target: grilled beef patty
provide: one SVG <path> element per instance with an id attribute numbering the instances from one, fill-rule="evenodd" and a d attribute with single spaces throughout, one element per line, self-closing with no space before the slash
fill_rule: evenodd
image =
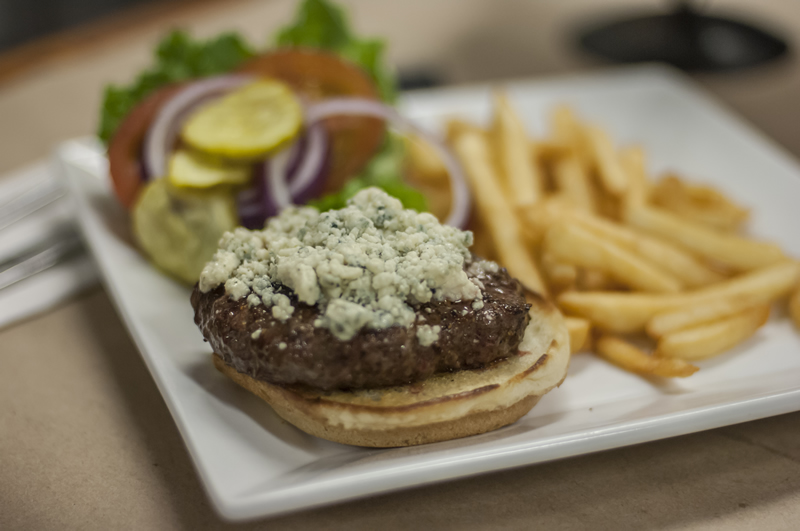
<path id="1" fill-rule="evenodd" d="M 349 341 L 340 341 L 327 329 L 313 326 L 320 313 L 316 307 L 300 303 L 289 290 L 283 291 L 292 301 L 295 311 L 286 322 L 275 319 L 268 308 L 248 305 L 245 298 L 235 301 L 228 297 L 223 286 L 203 294 L 196 285 L 191 298 L 196 323 L 217 354 L 238 372 L 275 384 L 302 384 L 325 390 L 403 385 L 424 379 L 436 372 L 478 368 L 515 354 L 529 320 L 528 309 L 520 284 L 502 268 L 495 273 L 467 268 L 468 276 L 479 279 L 483 284 L 484 307 L 477 310 L 472 309 L 472 301 L 441 301 L 418 305 L 415 309 L 420 318 L 410 328 L 394 327 L 381 330 L 362 329 Z M 418 325 L 439 325 L 441 330 L 438 341 L 427 347 L 421 345 L 416 335 Z"/>

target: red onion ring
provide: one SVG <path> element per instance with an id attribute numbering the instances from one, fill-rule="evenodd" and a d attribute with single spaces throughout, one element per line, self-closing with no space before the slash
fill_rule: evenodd
<path id="1" fill-rule="evenodd" d="M 374 100 L 361 98 L 331 98 L 308 106 L 306 110 L 306 125 L 310 127 L 324 119 L 338 115 L 352 115 L 382 118 L 401 131 L 414 134 L 428 141 L 440 155 L 449 175 L 452 195 L 452 205 L 445 224 L 461 228 L 466 227 L 470 215 L 471 201 L 469 190 L 460 165 L 456 158 L 438 137 L 420 127 L 397 112 L 395 108 Z M 292 195 L 287 184 L 286 169 L 283 152 L 270 159 L 269 188 L 272 192 L 279 211 L 292 204 Z M 288 161 L 288 148 L 285 157 Z"/>
<path id="2" fill-rule="evenodd" d="M 322 168 L 325 162 L 327 147 L 327 134 L 320 122 L 308 125 L 306 132 L 306 150 L 305 155 L 294 173 L 290 175 L 289 190 L 292 198 L 296 200 L 301 197 L 308 189 L 314 185 L 316 180 L 323 176 Z M 291 158 L 298 154 L 300 142 L 295 142 Z"/>
<path id="3" fill-rule="evenodd" d="M 211 98 L 230 91 L 254 80 L 254 76 L 242 75 L 227 75 L 198 80 L 180 91 L 162 107 L 148 130 L 143 147 L 143 153 L 144 173 L 152 179 L 160 178 L 166 175 L 168 154 L 172 147 L 179 132 L 180 127 L 191 111 L 201 104 Z"/>

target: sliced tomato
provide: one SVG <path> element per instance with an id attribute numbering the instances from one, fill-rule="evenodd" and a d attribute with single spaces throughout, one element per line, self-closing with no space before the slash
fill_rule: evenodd
<path id="1" fill-rule="evenodd" d="M 255 58 L 245 63 L 239 70 L 245 72 L 281 79 L 309 100 L 313 101 L 331 97 L 354 96 L 379 100 L 378 88 L 365 72 L 355 65 L 329 53 L 314 50 L 290 48 L 276 51 Z M 322 193 L 338 191 L 349 178 L 363 168 L 380 147 L 385 133 L 385 126 L 382 120 L 368 117 L 341 116 L 328 119 L 324 123 L 331 137 L 331 157 L 329 174 Z"/>
<path id="2" fill-rule="evenodd" d="M 161 107 L 181 88 L 184 84 L 173 84 L 161 88 L 150 95 L 131 111 L 114 134 L 109 144 L 108 150 L 109 168 L 115 192 L 119 200 L 126 209 L 131 209 L 144 184 L 144 178 L 141 160 L 141 146 L 148 129 Z"/>

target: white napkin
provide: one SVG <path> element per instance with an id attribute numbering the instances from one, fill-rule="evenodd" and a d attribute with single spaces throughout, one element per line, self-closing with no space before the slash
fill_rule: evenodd
<path id="1" fill-rule="evenodd" d="M 93 260 L 85 251 L 70 259 L 0 290 L 0 328 L 27 317 L 46 311 L 77 293 L 97 283 L 98 275 Z M 65 194 L 51 203 L 0 229 L 0 262 L 3 262 L 43 243 L 64 234 L 74 224 L 69 197 Z M 36 187 L 47 187 L 60 184 L 50 162 L 43 161 L 19 169 L 6 176 L 0 178 L 0 214 Z"/>

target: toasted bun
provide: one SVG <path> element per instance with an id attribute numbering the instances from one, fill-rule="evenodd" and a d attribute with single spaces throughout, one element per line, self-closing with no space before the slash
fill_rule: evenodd
<path id="1" fill-rule="evenodd" d="M 372 447 L 389 447 L 408 446 L 448 440 L 491 431 L 514 422 L 526 414 L 544 394 L 561 384 L 566 375 L 570 357 L 569 337 L 561 315 L 549 302 L 541 301 L 531 309 L 531 320 L 520 345 L 520 355 L 494 364 L 488 368 L 444 373 L 410 385 L 377 389 L 323 392 L 302 388 L 277 386 L 238 372 L 214 353 L 214 366 L 235 382 L 268 402 L 279 416 L 307 433 L 339 443 Z"/>

